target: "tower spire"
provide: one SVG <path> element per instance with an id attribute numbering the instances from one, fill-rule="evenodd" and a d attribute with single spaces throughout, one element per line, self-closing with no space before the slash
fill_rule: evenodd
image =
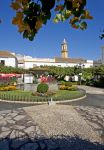
<path id="1" fill-rule="evenodd" d="M 65 38 L 64 37 L 63 44 L 66 44 L 67 43 Z"/>

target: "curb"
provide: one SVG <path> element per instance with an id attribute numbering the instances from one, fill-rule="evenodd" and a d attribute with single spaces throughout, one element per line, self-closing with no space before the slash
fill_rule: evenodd
<path id="1" fill-rule="evenodd" d="M 16 101 L 4 100 L 0 99 L 0 102 L 10 103 L 14 103 L 15 105 L 15 103 L 22 104 L 48 104 L 50 102 L 30 102 L 20 101 Z M 55 104 L 62 103 L 72 102 L 80 100 L 86 98 L 86 95 L 83 96 L 79 98 L 76 98 L 71 100 L 67 100 L 57 101 L 53 101 Z"/>
<path id="2" fill-rule="evenodd" d="M 47 102 L 33 102 L 21 101 L 16 101 L 4 100 L 0 99 L 0 102 L 11 103 L 26 104 L 47 104 Z"/>
<path id="3" fill-rule="evenodd" d="M 82 97 L 70 100 L 58 101 L 53 101 L 57 103 L 56 104 L 60 103 L 64 103 L 71 102 L 78 101 L 87 97 L 85 94 L 83 97 L 82 95 Z"/>

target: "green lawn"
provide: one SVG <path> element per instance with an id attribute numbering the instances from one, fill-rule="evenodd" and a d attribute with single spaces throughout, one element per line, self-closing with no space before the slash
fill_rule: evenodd
<path id="1" fill-rule="evenodd" d="M 71 99 L 78 98 L 85 95 L 86 94 L 80 91 L 73 91 L 63 90 L 59 90 L 53 97 L 53 99 L 57 101 L 58 100 L 70 100 Z"/>
<path id="2" fill-rule="evenodd" d="M 41 96 L 34 96 L 33 97 L 32 92 L 19 90 L 14 90 L 16 91 L 6 91 L 0 92 L 0 99 L 6 100 L 17 101 L 32 101 L 37 102 L 46 101 L 50 100 L 51 97 L 54 98 L 52 99 L 56 101 L 59 100 L 68 100 L 76 98 L 78 98 L 84 95 L 85 94 L 79 91 L 75 91 L 61 90 L 57 91 L 56 94 L 52 95 L 54 96 L 49 97 L 48 95 L 47 97 Z"/>

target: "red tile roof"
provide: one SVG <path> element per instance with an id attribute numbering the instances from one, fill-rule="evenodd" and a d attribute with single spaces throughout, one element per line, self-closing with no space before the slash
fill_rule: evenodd
<path id="1" fill-rule="evenodd" d="M 85 60 L 81 58 L 67 58 L 55 57 L 55 62 L 60 63 L 78 63 L 79 64 L 86 63 L 86 60 Z"/>
<path id="2" fill-rule="evenodd" d="M 15 58 L 15 56 L 8 51 L 0 51 L 0 57 L 9 58 Z"/>

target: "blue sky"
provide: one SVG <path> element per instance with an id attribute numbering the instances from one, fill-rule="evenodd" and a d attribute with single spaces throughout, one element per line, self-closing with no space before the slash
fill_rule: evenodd
<path id="1" fill-rule="evenodd" d="M 96 59 L 100 59 L 101 55 L 101 48 L 104 44 L 104 40 L 100 40 L 99 38 L 100 30 L 104 28 L 104 0 L 87 0 L 87 6 L 86 6 L 89 10 L 94 19 L 90 21 L 87 21 L 88 25 L 88 28 L 84 31 L 72 29 L 68 23 L 63 23 L 55 24 L 51 21 L 49 21 L 47 25 L 42 28 L 38 33 L 35 38 L 32 42 L 26 39 L 23 39 L 19 32 L 18 34 L 17 27 L 13 25 L 12 26 L 11 20 L 14 15 L 15 17 L 15 13 L 10 7 L 11 0 L 2 0 L 0 4 L 0 17 L 2 20 L 2 24 L 0 24 L 0 50 L 8 50 L 13 52 L 22 54 L 26 55 L 30 55 L 33 57 L 48 58 L 52 58 L 56 56 L 60 56 L 61 48 L 61 43 L 65 37 L 68 43 L 69 57 L 75 58 Z"/>

